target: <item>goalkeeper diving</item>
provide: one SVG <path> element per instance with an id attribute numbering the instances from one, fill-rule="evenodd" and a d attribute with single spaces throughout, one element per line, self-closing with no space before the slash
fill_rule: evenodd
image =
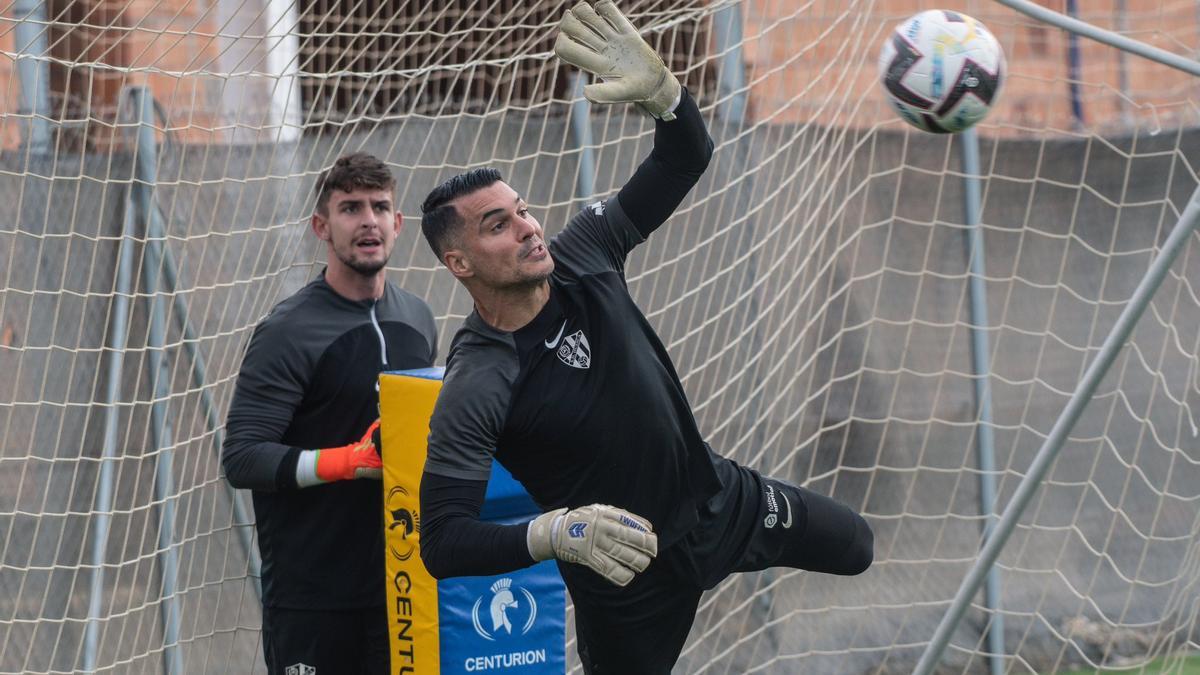
<path id="1" fill-rule="evenodd" d="M 423 204 L 422 230 L 438 259 L 469 291 L 475 307 L 453 339 L 442 389 L 431 420 L 428 457 L 421 485 L 422 557 L 434 577 L 499 574 L 554 558 L 574 602 L 579 655 L 586 673 L 669 674 L 688 636 L 702 593 L 732 573 L 782 566 L 842 575 L 863 573 L 873 560 L 873 536 L 867 521 L 847 506 L 785 481 L 763 475 L 714 452 L 704 440 L 667 350 L 628 292 L 623 266 L 630 251 L 664 224 L 705 172 L 714 148 L 692 96 L 612 2 L 576 4 L 560 21 L 554 49 L 559 58 L 599 78 L 583 90 L 593 104 L 635 104 L 655 119 L 654 148 L 616 195 L 583 208 L 550 243 L 520 193 L 490 167 L 455 176 L 433 190 Z M 479 520 L 492 461 L 502 462 L 545 512 L 527 523 L 503 525 Z"/>

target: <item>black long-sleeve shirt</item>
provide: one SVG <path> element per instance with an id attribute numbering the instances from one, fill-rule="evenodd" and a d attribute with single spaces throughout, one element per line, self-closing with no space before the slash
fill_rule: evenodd
<path id="1" fill-rule="evenodd" d="M 382 370 L 428 367 L 436 356 L 436 331 L 432 313 L 424 302 L 390 282 L 378 301 L 356 301 L 343 298 L 321 276 L 275 307 L 255 329 L 243 360 L 227 418 L 221 461 L 227 478 L 234 487 L 251 489 L 262 562 L 263 604 L 269 607 L 309 609 L 341 609 L 377 606 L 384 601 L 383 511 L 381 483 L 374 480 L 350 480 L 297 489 L 295 478 L 297 459 L 301 450 L 341 446 L 358 440 L 378 415 L 377 377 Z"/>
<path id="2" fill-rule="evenodd" d="M 616 505 L 651 520 L 663 548 L 682 536 L 696 521 L 696 507 L 720 486 L 681 384 L 664 346 L 628 293 L 623 267 L 628 253 L 669 218 L 706 169 L 714 148 L 695 102 L 685 90 L 672 122 L 656 122 L 653 149 L 615 198 L 586 207 L 547 245 L 555 262 L 548 303 L 529 324 L 513 332 L 497 331 L 473 312 L 453 340 L 443 387 L 431 421 L 428 458 L 422 482 L 422 558 L 435 577 L 494 574 L 532 564 L 525 540 L 527 525 L 498 525 L 478 520 L 493 457 L 503 463 L 544 510 L 600 503 Z"/>

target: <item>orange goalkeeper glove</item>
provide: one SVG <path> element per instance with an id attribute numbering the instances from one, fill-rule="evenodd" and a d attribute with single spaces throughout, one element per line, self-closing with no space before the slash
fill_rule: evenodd
<path id="1" fill-rule="evenodd" d="M 380 479 L 382 475 L 382 463 L 379 451 L 378 431 L 380 426 L 380 420 L 376 419 L 358 441 L 341 447 L 321 449 L 317 451 L 316 476 L 323 481 L 349 480 L 359 478 L 369 478 Z"/>

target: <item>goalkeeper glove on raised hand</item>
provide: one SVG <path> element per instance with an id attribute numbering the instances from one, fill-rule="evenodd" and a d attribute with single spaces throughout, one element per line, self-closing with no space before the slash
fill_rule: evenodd
<path id="1" fill-rule="evenodd" d="M 554 49 L 560 59 L 581 69 L 597 75 L 604 82 L 588 84 L 584 89 L 585 98 L 596 103 L 635 102 L 655 118 L 667 121 L 675 119 L 673 111 L 681 96 L 681 85 L 658 55 L 610 0 L 599 0 L 594 9 L 586 2 L 579 2 L 565 14 L 560 23 Z"/>
<path id="2" fill-rule="evenodd" d="M 649 522 L 622 509 L 605 505 L 595 504 L 571 510 L 563 508 L 543 514 L 530 522 L 527 532 L 527 543 L 531 556 L 538 561 L 554 558 L 571 563 L 583 564 L 618 586 L 625 586 L 639 573 L 645 570 L 657 553 L 657 537 L 653 532 Z"/>
<path id="3" fill-rule="evenodd" d="M 297 467 L 297 483 L 302 487 L 319 483 L 362 478 L 382 479 L 382 462 L 379 450 L 379 434 L 380 420 L 376 419 L 359 440 L 344 446 L 302 452 Z"/>

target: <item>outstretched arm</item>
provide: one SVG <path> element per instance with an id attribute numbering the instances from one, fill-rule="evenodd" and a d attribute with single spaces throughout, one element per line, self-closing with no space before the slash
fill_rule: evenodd
<path id="1" fill-rule="evenodd" d="M 590 101 L 603 104 L 626 102 L 636 104 L 656 119 L 654 149 L 617 196 L 621 206 L 644 238 L 654 231 L 672 214 L 706 169 L 713 150 L 713 144 L 695 103 L 658 55 L 610 0 L 601 0 L 593 7 L 586 2 L 579 2 L 566 13 L 560 23 L 554 51 L 562 60 L 594 75 L 602 81 L 585 86 L 584 94 Z"/>
<path id="2" fill-rule="evenodd" d="M 676 110 L 676 120 L 655 122 L 654 148 L 616 196 L 626 214 L 645 238 L 666 221 L 696 184 L 707 167 L 714 147 L 697 106 L 685 88 Z"/>

